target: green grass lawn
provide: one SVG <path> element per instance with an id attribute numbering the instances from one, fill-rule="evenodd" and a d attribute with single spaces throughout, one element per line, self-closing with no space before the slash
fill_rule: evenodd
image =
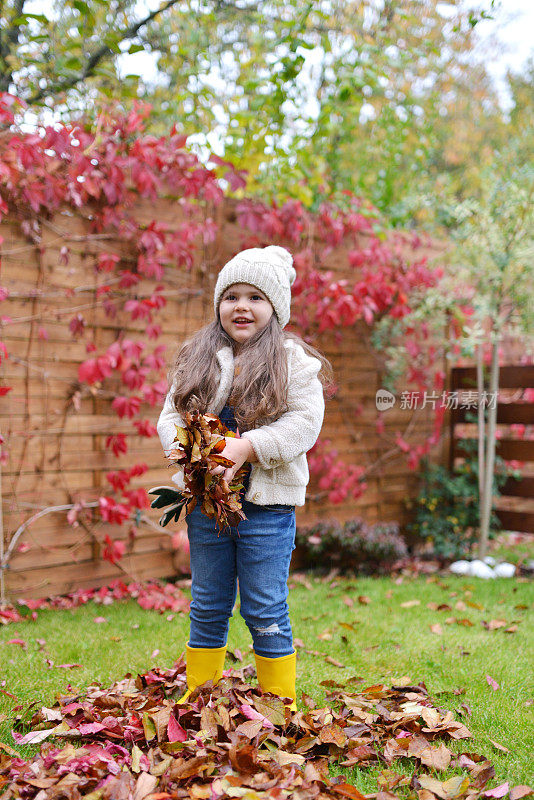
<path id="1" fill-rule="evenodd" d="M 497 784 L 509 779 L 511 785 L 533 781 L 534 726 L 533 629 L 534 585 L 525 581 L 499 579 L 487 582 L 470 578 L 440 577 L 393 580 L 389 578 L 335 579 L 329 582 L 308 575 L 302 582 L 291 577 L 290 608 L 298 651 L 298 688 L 321 703 L 328 689 L 320 684 L 329 678 L 341 682 L 355 677 L 354 688 L 408 677 L 412 683 L 423 682 L 442 708 L 460 709 L 462 720 L 475 737 L 449 746 L 459 752 L 478 752 L 494 762 Z M 11 727 L 15 706 L 35 701 L 39 705 L 52 705 L 57 692 L 65 690 L 68 683 L 80 689 L 95 681 L 108 684 L 128 673 L 144 672 L 153 665 L 169 667 L 184 649 L 189 623 L 184 615 L 167 616 L 141 609 L 133 600 L 105 606 L 92 603 L 73 610 L 40 610 L 38 620 L 4 626 L 0 631 L 0 741 L 13 746 Z M 231 625 L 229 649 L 241 649 L 245 663 L 252 662 L 249 634 L 237 610 Z M 364 792 L 376 791 L 376 777 L 382 766 L 369 771 L 347 770 L 348 779 Z M 54 665 L 79 662 L 81 668 L 65 669 Z M 6 642 L 11 639 L 24 639 L 26 648 Z M 487 682 L 486 674 L 500 685 L 495 691 Z M 412 771 L 409 762 L 397 766 L 398 771 Z M 344 666 L 339 667 L 325 661 L 326 654 Z M 25 747 L 19 751 L 28 756 L 35 748 Z M 107 621 L 98 625 L 93 620 L 102 615 Z M 492 624 L 493 630 L 485 629 L 483 622 Z M 491 740 L 510 752 L 496 748 Z"/>

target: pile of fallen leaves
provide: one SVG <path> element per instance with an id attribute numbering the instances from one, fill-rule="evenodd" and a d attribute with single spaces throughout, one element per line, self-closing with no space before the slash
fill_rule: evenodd
<path id="1" fill-rule="evenodd" d="M 145 582 L 134 582 L 126 583 L 121 580 L 116 580 L 101 588 L 81 589 L 68 594 L 38 599 L 19 599 L 16 606 L 12 604 L 6 604 L 0 607 L 0 624 L 18 623 L 28 619 L 37 620 L 37 611 L 43 609 L 71 609 L 86 604 L 91 601 L 104 605 L 109 605 L 117 601 L 129 599 L 136 599 L 141 608 L 155 610 L 159 612 L 185 613 L 189 612 L 189 600 L 183 591 L 173 583 L 165 583 L 161 581 L 153 580 Z M 30 610 L 30 615 L 20 613 L 22 607 Z"/>
<path id="2" fill-rule="evenodd" d="M 185 664 L 181 659 L 169 670 L 156 668 L 136 677 L 129 675 L 106 689 L 93 684 L 83 694 L 73 691 L 59 697 L 52 708 L 42 707 L 29 721 L 31 731 L 23 733 L 27 714 L 17 717 L 13 736 L 18 744 L 41 743 L 41 752 L 26 762 L 9 746 L 0 744 L 0 787 L 3 798 L 119 800 L 125 798 L 156 800 L 179 798 L 296 798 L 364 798 L 344 777 L 330 777 L 329 765 L 336 763 L 348 767 L 382 764 L 378 794 L 367 795 L 382 800 L 407 795 L 424 800 L 474 800 L 482 795 L 498 798 L 510 793 L 510 800 L 518 800 L 531 792 L 528 787 L 484 789 L 495 773 L 490 761 L 474 753 L 453 753 L 444 742 L 471 737 L 464 725 L 433 705 L 423 684 L 412 686 L 372 686 L 356 693 L 330 681 L 329 707 L 318 708 L 311 698 L 302 694 L 305 710 L 292 713 L 278 697 L 254 689 L 245 679 L 254 673 L 251 667 L 227 672 L 215 688 L 209 682 L 195 691 L 184 706 L 176 704 L 185 687 Z M 411 776 L 397 774 L 390 764 L 401 756 L 414 764 Z M 442 781 L 434 774 L 450 767 L 462 772 Z M 44 741 L 51 737 L 65 741 L 59 745 Z"/>
<path id="3" fill-rule="evenodd" d="M 218 466 L 229 467 L 234 465 L 234 461 L 221 454 L 226 445 L 225 437 L 236 437 L 237 434 L 230 430 L 213 414 L 194 413 L 185 412 L 185 427 L 176 425 L 175 448 L 167 455 L 171 462 L 183 468 L 185 489 L 180 492 L 170 487 L 163 486 L 150 489 L 149 494 L 158 495 L 151 505 L 155 508 L 171 507 L 160 518 L 159 523 L 163 527 L 171 521 L 178 521 L 183 508 L 189 513 L 199 504 L 203 514 L 216 521 L 220 531 L 229 526 L 236 527 L 241 520 L 246 518 L 241 506 L 239 491 L 244 488 L 241 479 L 245 476 L 247 468 L 244 464 L 237 472 L 230 484 L 219 474 L 214 476 L 210 471 Z"/>

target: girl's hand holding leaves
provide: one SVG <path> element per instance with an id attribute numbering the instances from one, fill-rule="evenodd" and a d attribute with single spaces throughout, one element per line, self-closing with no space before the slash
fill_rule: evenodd
<path id="1" fill-rule="evenodd" d="M 253 453 L 252 448 L 248 439 L 243 439 L 239 437 L 239 432 L 235 435 L 225 437 L 225 447 L 221 454 L 226 459 L 228 459 L 234 466 L 217 466 L 212 470 L 212 474 L 217 475 L 221 475 L 228 483 L 232 483 L 240 468 L 248 461 L 252 460 Z"/>
<path id="2" fill-rule="evenodd" d="M 158 496 L 151 504 L 155 509 L 171 504 L 171 508 L 160 518 L 160 525 L 164 526 L 173 519 L 177 521 L 184 505 L 188 514 L 199 504 L 203 513 L 209 517 L 215 519 L 220 530 L 228 526 L 236 527 L 241 519 L 246 518 L 242 510 L 238 492 L 244 487 L 240 480 L 246 474 L 246 467 L 240 466 L 230 483 L 222 476 L 226 473 L 216 474 L 211 473 L 219 467 L 232 468 L 236 463 L 222 454 L 227 444 L 226 437 L 237 437 L 215 415 L 207 414 L 203 415 L 196 411 L 185 415 L 185 427 L 176 426 L 175 447 L 168 456 L 172 462 L 183 467 L 185 488 L 181 493 L 169 487 L 155 487 L 148 492 Z"/>

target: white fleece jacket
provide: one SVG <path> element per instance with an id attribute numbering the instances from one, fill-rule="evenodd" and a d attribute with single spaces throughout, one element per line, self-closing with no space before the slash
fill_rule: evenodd
<path id="1" fill-rule="evenodd" d="M 310 480 L 306 454 L 315 443 L 321 430 L 324 414 L 324 399 L 322 385 L 317 376 L 321 366 L 320 361 L 307 355 L 300 344 L 288 339 L 285 343 L 288 360 L 288 410 L 275 421 L 243 433 L 243 438 L 249 439 L 259 461 L 252 464 L 249 486 L 244 498 L 257 505 L 282 504 L 304 506 L 306 486 Z M 218 415 L 229 397 L 234 377 L 234 360 L 232 347 L 222 347 L 216 355 L 220 369 L 219 384 L 211 412 Z M 175 425 L 183 425 L 183 419 L 175 409 L 172 400 L 173 386 L 168 393 L 157 424 L 157 429 L 164 450 L 168 455 L 175 437 Z M 179 488 L 184 488 L 183 471 L 179 470 L 172 478 Z"/>

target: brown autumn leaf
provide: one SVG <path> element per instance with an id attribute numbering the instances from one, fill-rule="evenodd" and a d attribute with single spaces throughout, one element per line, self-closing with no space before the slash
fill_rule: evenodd
<path id="1" fill-rule="evenodd" d="M 301 691 L 301 700 L 304 705 L 308 708 L 316 708 L 317 706 L 315 700 L 305 693 Z M 336 686 L 335 682 L 333 682 Z"/>
<path id="2" fill-rule="evenodd" d="M 349 596 L 348 595 L 344 595 L 342 599 L 342 602 L 350 608 L 354 607 L 354 600 Z"/>
<path id="3" fill-rule="evenodd" d="M 482 625 L 488 630 L 492 631 L 497 629 L 502 628 L 507 626 L 507 621 L 503 619 L 493 619 L 488 622 L 486 621 L 482 621 Z"/>
<path id="4" fill-rule="evenodd" d="M 401 609 L 402 608 L 411 608 L 420 605 L 421 601 L 417 599 L 413 599 L 413 600 L 406 601 L 400 604 Z"/>
<path id="5" fill-rule="evenodd" d="M 217 735 L 218 724 L 220 724 L 220 720 L 216 712 L 212 707 L 207 706 L 202 708 L 200 713 L 201 723 L 201 728 L 209 733 L 211 736 L 216 737 Z"/>
<path id="6" fill-rule="evenodd" d="M 345 665 L 337 660 L 330 656 L 325 656 L 325 661 L 331 664 L 336 667 L 341 668 L 345 668 Z"/>
<path id="7" fill-rule="evenodd" d="M 283 750 L 278 750 L 273 753 L 273 756 L 280 765 L 284 766 L 288 764 L 295 764 L 301 767 L 305 762 L 305 756 L 300 754 L 292 753 L 287 752 Z"/>
<path id="8" fill-rule="evenodd" d="M 347 757 L 344 761 L 340 762 L 342 766 L 351 766 L 372 760 L 376 760 L 376 752 L 372 746 L 367 744 L 363 744 L 349 750 L 346 754 Z"/>
<path id="9" fill-rule="evenodd" d="M 333 637 L 332 633 L 330 629 L 325 629 L 325 630 L 318 634 L 316 638 L 320 640 L 327 641 L 331 641 Z"/>
<path id="10" fill-rule="evenodd" d="M 427 775 L 419 775 L 418 780 L 421 786 L 443 800 L 454 800 L 454 798 L 464 795 L 469 785 L 469 778 L 462 776 L 455 776 L 443 782 L 440 781 Z"/>
<path id="11" fill-rule="evenodd" d="M 443 634 L 443 630 L 440 624 L 436 623 L 431 625 L 430 624 L 430 628 L 431 632 L 437 635 L 441 635 Z"/>
<path id="12" fill-rule="evenodd" d="M 521 798 L 529 796 L 534 794 L 534 790 L 530 786 L 526 785 L 518 785 L 510 788 L 509 796 L 510 800 L 521 800 Z"/>
<path id="13" fill-rule="evenodd" d="M 379 791 L 376 795 L 376 800 L 398 800 L 398 796 L 395 794 L 391 792 L 387 791 Z"/>
<path id="14" fill-rule="evenodd" d="M 424 721 L 426 726 L 423 730 L 432 731 L 441 727 L 444 719 L 438 710 L 434 708 L 421 706 L 417 710 Z"/>
<path id="15" fill-rule="evenodd" d="M 133 795 L 133 800 L 142 800 L 152 793 L 158 782 L 158 778 L 143 771 L 138 777 Z"/>
<path id="16" fill-rule="evenodd" d="M 425 788 L 417 790 L 417 794 L 418 800 L 436 800 L 436 795 L 435 795 L 431 792 Z"/>
<path id="17" fill-rule="evenodd" d="M 245 737 L 245 738 L 252 739 L 256 737 L 262 730 L 264 726 L 263 720 L 247 720 L 236 727 L 236 733 Z"/>
<path id="18" fill-rule="evenodd" d="M 369 597 L 364 595 L 359 595 L 357 599 L 358 599 L 358 602 L 362 605 L 367 605 L 371 603 L 371 601 Z"/>
<path id="19" fill-rule="evenodd" d="M 3 750 L 11 756 L 17 758 L 19 757 L 19 753 L 6 743 L 0 742 L 0 750 Z"/>
<path id="20" fill-rule="evenodd" d="M 491 762 L 480 757 L 476 756 L 476 754 L 470 754 L 473 760 L 476 758 L 482 758 L 482 760 L 467 766 L 472 777 L 472 783 L 473 787 L 480 790 L 485 787 L 489 780 L 492 780 L 495 776 L 495 768 Z"/>
<path id="21" fill-rule="evenodd" d="M 341 621 L 337 623 L 339 626 L 344 628 L 353 632 L 356 632 L 355 624 L 357 624 L 357 622 L 353 623 L 349 623 L 342 621 Z"/>
<path id="22" fill-rule="evenodd" d="M 408 738 L 398 739 L 392 738 L 387 741 L 383 752 L 383 756 L 386 762 L 390 763 L 397 758 L 406 757 L 413 754 L 408 753 Z"/>
<path id="23" fill-rule="evenodd" d="M 337 745 L 339 747 L 343 747 L 348 738 L 341 727 L 333 723 L 332 723 L 321 728 L 319 735 L 320 740 L 324 743 L 329 743 Z"/>
<path id="24" fill-rule="evenodd" d="M 420 758 L 422 753 L 429 749 L 429 742 L 427 737 L 420 734 L 413 735 L 415 736 L 405 738 L 405 747 L 407 746 L 408 755 L 416 758 Z"/>
<path id="25" fill-rule="evenodd" d="M 422 751 L 419 757 L 422 764 L 437 770 L 446 769 L 450 763 L 452 755 L 450 750 L 442 743 L 436 747 L 429 747 Z"/>
<path id="26" fill-rule="evenodd" d="M 456 618 L 456 624 L 466 627 L 473 627 L 474 623 L 470 620 L 467 618 Z"/>
<path id="27" fill-rule="evenodd" d="M 249 744 L 238 747 L 235 746 L 230 748 L 229 753 L 230 762 L 237 772 L 243 774 L 253 774 L 256 772 L 258 763 L 257 760 L 257 748 Z"/>
<path id="28" fill-rule="evenodd" d="M 427 608 L 431 610 L 438 611 L 451 611 L 452 607 L 448 604 L 444 603 L 439 604 L 434 602 L 430 602 L 428 603 L 427 604 Z"/>
<path id="29" fill-rule="evenodd" d="M 454 739 L 460 739 L 471 738 L 472 736 L 471 732 L 463 724 L 458 722 L 455 722 L 450 724 L 448 728 L 446 729 L 448 734 Z"/>
<path id="30" fill-rule="evenodd" d="M 489 740 L 494 747 L 498 750 L 505 753 L 509 753 L 510 751 L 509 749 L 502 745 L 496 742 L 490 738 Z"/>
<path id="31" fill-rule="evenodd" d="M 356 800 L 366 800 L 366 797 L 353 786 L 346 783 L 342 783 L 332 787 L 334 792 L 338 795 Z"/>
<path id="32" fill-rule="evenodd" d="M 167 730 L 172 711 L 173 703 L 170 701 L 166 701 L 160 709 L 152 713 L 147 714 L 147 716 L 152 723 L 154 729 L 158 740 L 158 742 L 163 741 L 167 734 Z M 145 729 L 151 733 L 152 729 L 150 725 Z"/>

